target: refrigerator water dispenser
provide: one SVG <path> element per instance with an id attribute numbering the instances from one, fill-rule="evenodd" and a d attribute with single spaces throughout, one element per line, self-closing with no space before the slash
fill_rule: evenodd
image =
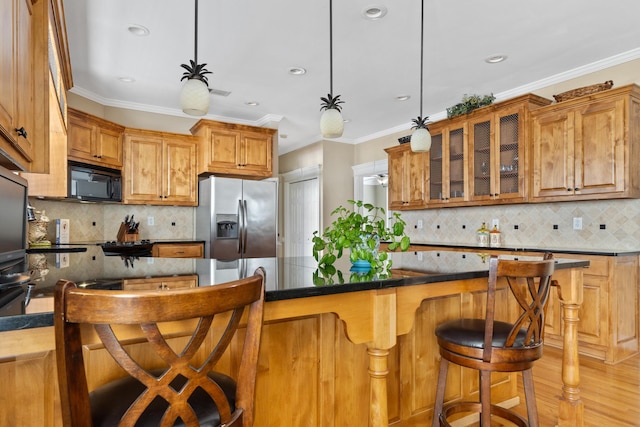
<path id="1" fill-rule="evenodd" d="M 216 237 L 219 239 L 238 239 L 238 216 L 230 214 L 216 214 Z"/>

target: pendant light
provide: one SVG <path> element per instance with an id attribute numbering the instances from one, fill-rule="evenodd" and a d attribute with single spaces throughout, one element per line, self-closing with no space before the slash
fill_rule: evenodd
<path id="1" fill-rule="evenodd" d="M 423 108 L 423 76 L 424 50 L 423 46 L 424 42 L 424 0 L 421 0 L 421 25 L 420 58 L 420 114 L 416 119 L 412 119 L 413 124 L 412 129 L 416 129 L 411 136 L 410 142 L 411 150 L 414 152 L 428 152 L 431 146 L 431 137 L 426 124 L 428 117 L 423 117 L 422 106 Z"/>
<path id="2" fill-rule="evenodd" d="M 183 74 L 181 81 L 187 79 L 181 91 L 180 100 L 181 106 L 184 113 L 195 116 L 202 116 L 208 113 L 210 100 L 210 96 L 206 74 L 212 74 L 205 69 L 206 64 L 197 64 L 198 30 L 198 0 L 195 0 L 195 24 L 194 47 L 194 59 L 190 61 L 190 65 L 184 64 L 180 66 L 186 70 Z"/>
<path id="3" fill-rule="evenodd" d="M 342 136 L 344 128 L 344 121 L 341 114 L 341 104 L 345 103 L 340 99 L 340 95 L 333 96 L 333 48 L 332 25 L 332 0 L 329 0 L 329 13 L 330 17 L 329 21 L 330 43 L 330 92 L 325 99 L 325 97 L 321 97 L 321 110 L 324 110 L 320 120 L 320 127 L 323 138 L 336 138 Z"/>

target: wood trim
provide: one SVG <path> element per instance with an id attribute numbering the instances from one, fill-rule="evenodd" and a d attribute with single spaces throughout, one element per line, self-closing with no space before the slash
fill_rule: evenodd
<path id="1" fill-rule="evenodd" d="M 64 11 L 63 0 L 52 0 L 49 2 L 50 18 L 50 22 L 58 49 L 58 53 L 60 64 L 60 71 L 65 90 L 70 90 L 73 86 L 72 68 L 70 59 L 65 17 Z"/>

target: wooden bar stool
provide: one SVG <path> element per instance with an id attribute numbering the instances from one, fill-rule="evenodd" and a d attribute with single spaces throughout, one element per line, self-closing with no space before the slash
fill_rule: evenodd
<path id="1" fill-rule="evenodd" d="M 549 294 L 554 264 L 552 255 L 547 253 L 541 261 L 522 261 L 490 258 L 490 263 L 485 319 L 456 319 L 440 324 L 435 331 L 439 347 L 441 358 L 432 426 L 450 426 L 448 418 L 454 414 L 480 412 L 480 427 L 490 427 L 492 414 L 507 420 L 518 426 L 538 427 L 538 421 L 532 372 L 533 363 L 542 356 L 543 348 L 544 316 Z M 491 372 L 522 372 L 525 392 L 528 421 L 514 411 L 491 404 Z M 449 363 L 478 370 L 480 383 L 479 402 L 452 402 L 444 407 L 444 396 Z M 505 280 L 520 309 L 520 313 L 514 323 L 495 320 L 496 289 L 500 278 Z"/>
<path id="2" fill-rule="evenodd" d="M 55 287 L 54 324 L 56 340 L 56 353 L 62 412 L 64 425 L 72 427 L 105 426 L 185 426 L 192 427 L 199 426 L 252 427 L 253 420 L 256 373 L 263 319 L 264 293 L 264 269 L 258 268 L 253 276 L 223 284 L 186 289 L 149 291 L 130 291 L 83 289 L 66 280 L 59 280 Z M 83 355 L 82 334 L 90 329 L 81 332 L 81 324 L 91 325 L 111 356 L 128 376 L 113 380 L 89 393 Z M 214 369 L 232 341 L 245 311 L 247 315 L 240 362 L 236 380 Z M 195 318 L 194 328 L 183 349 L 174 349 L 170 341 L 172 330 L 164 332 L 161 323 L 181 321 Z M 131 337 L 119 335 L 121 325 L 138 325 L 148 345 L 143 352 L 130 352 Z M 159 369 L 147 369 L 138 359 L 161 361 Z M 212 350 L 205 352 L 203 343 Z"/>

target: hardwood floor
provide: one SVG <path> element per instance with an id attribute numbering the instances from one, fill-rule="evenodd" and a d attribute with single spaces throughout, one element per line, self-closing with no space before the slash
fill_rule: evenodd
<path id="1" fill-rule="evenodd" d="M 580 355 L 581 398 L 584 404 L 584 427 L 593 427 L 614 426 L 619 427 L 640 426 L 640 354 L 615 365 L 608 365 L 599 360 Z M 557 419 L 557 407 L 558 399 L 561 394 L 561 350 L 555 348 L 545 347 L 543 358 L 537 362 L 534 368 L 534 378 L 537 404 L 541 427 L 554 427 Z M 522 402 L 517 409 L 523 414 L 526 414 L 521 379 L 519 375 L 519 390 Z"/>

